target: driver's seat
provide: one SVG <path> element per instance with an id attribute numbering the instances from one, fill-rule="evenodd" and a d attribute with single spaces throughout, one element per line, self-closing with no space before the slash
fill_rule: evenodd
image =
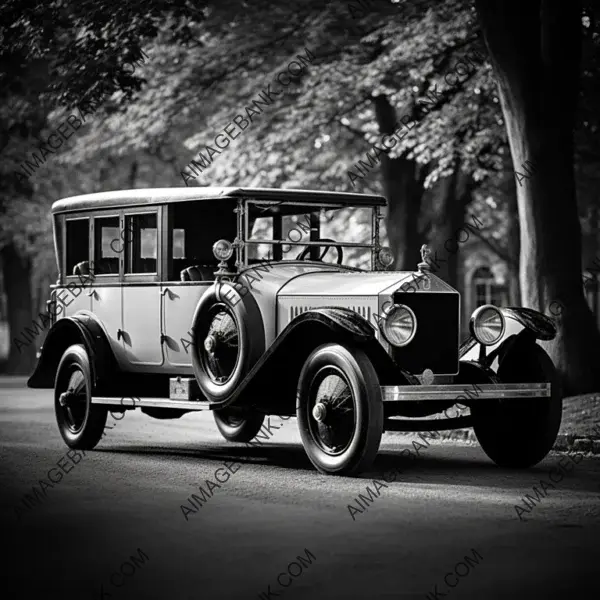
<path id="1" fill-rule="evenodd" d="M 193 265 L 180 271 L 180 278 L 182 282 L 187 281 L 215 281 L 215 273 L 218 269 L 218 265 Z"/>

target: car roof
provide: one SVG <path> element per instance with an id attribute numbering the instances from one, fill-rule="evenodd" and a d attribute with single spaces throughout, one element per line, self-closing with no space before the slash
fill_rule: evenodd
<path id="1" fill-rule="evenodd" d="M 293 189 L 225 187 L 193 187 L 154 188 L 108 191 L 64 198 L 53 203 L 51 213 L 59 213 L 75 211 L 100 209 L 110 207 L 139 206 L 187 201 L 232 198 L 248 198 L 269 201 L 293 202 L 320 205 L 328 203 L 345 206 L 384 206 L 388 203 L 383 196 L 340 192 Z"/>

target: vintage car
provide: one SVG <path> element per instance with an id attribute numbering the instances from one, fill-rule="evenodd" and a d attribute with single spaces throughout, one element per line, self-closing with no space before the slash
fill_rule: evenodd
<path id="1" fill-rule="evenodd" d="M 323 473 L 352 475 L 368 469 L 376 456 L 383 431 L 434 431 L 472 426 L 483 449 L 492 460 L 503 467 L 528 467 L 542 460 L 553 446 L 561 420 L 562 402 L 555 367 L 539 343 L 556 335 L 552 319 L 526 308 L 478 307 L 469 319 L 470 336 L 460 344 L 460 294 L 431 271 L 427 247 L 422 247 L 422 262 L 410 273 L 389 270 L 394 257 L 380 242 L 380 223 L 386 200 L 381 196 L 308 190 L 192 187 L 117 191 L 78 196 L 54 202 L 52 214 L 59 279 L 52 289 L 48 312 L 56 316 L 43 344 L 29 387 L 54 388 L 56 418 L 64 441 L 72 448 L 91 449 L 101 440 L 109 411 L 116 415 L 135 408 L 158 419 L 178 418 L 191 411 L 211 410 L 225 440 L 248 443 L 260 430 L 266 415 L 296 416 L 304 448 L 312 464 Z M 468 414 L 449 416 L 447 410 L 459 403 L 469 408 Z"/>

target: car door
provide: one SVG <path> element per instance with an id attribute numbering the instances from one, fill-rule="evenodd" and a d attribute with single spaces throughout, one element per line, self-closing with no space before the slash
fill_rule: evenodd
<path id="1" fill-rule="evenodd" d="M 173 367 L 192 367 L 191 355 L 193 340 L 191 333 L 192 319 L 199 301 L 208 288 L 213 285 L 212 281 L 197 282 L 192 281 L 188 282 L 166 282 L 163 287 L 163 309 L 164 329 L 166 333 L 164 340 L 165 344 L 167 363 Z"/>
<path id="2" fill-rule="evenodd" d="M 85 292 L 91 296 L 91 311 L 94 317 L 104 330 L 117 361 L 121 367 L 125 368 L 127 364 L 126 358 L 120 338 L 120 333 L 122 325 L 122 294 L 120 276 L 120 246 L 118 245 L 120 228 L 120 211 L 111 211 L 92 217 L 90 237 L 92 241 L 92 250 L 94 277 L 90 290 Z"/>
<path id="3" fill-rule="evenodd" d="M 162 310 L 165 359 L 172 371 L 192 373 L 191 346 L 193 342 L 191 332 L 192 319 L 199 301 L 208 288 L 213 285 L 213 281 L 181 281 L 181 272 L 183 268 L 193 265 L 196 261 L 192 259 L 194 245 L 201 242 L 201 234 L 190 210 L 194 207 L 174 204 L 167 208 L 170 212 L 168 222 L 167 233 L 164 237 L 166 248 L 170 248 L 167 259 L 167 275 L 162 287 Z M 212 240 L 204 240 L 206 244 Z"/>
<path id="4" fill-rule="evenodd" d="M 130 367 L 137 367 L 148 372 L 148 367 L 154 368 L 162 365 L 164 361 L 161 336 L 161 287 L 159 275 L 159 266 L 161 262 L 161 247 L 159 233 L 159 225 L 161 218 L 161 206 L 150 210 L 144 208 L 125 210 L 121 219 L 123 244 L 122 325 L 120 335 L 121 343 Z"/>

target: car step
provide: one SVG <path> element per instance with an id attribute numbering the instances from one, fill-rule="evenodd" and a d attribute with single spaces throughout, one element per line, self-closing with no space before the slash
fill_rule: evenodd
<path id="1" fill-rule="evenodd" d="M 125 404 L 122 403 L 122 398 L 114 397 L 105 397 L 95 396 L 91 398 L 92 404 L 100 404 L 113 406 L 122 409 L 130 410 L 136 408 L 153 407 L 179 409 L 194 411 L 209 410 L 211 409 L 210 403 L 206 400 L 202 401 L 197 400 L 195 401 L 173 400 L 166 398 L 154 398 L 150 397 L 140 398 L 134 398 L 134 405 L 129 402 Z M 127 397 L 126 400 L 131 401 L 131 397 Z"/>

